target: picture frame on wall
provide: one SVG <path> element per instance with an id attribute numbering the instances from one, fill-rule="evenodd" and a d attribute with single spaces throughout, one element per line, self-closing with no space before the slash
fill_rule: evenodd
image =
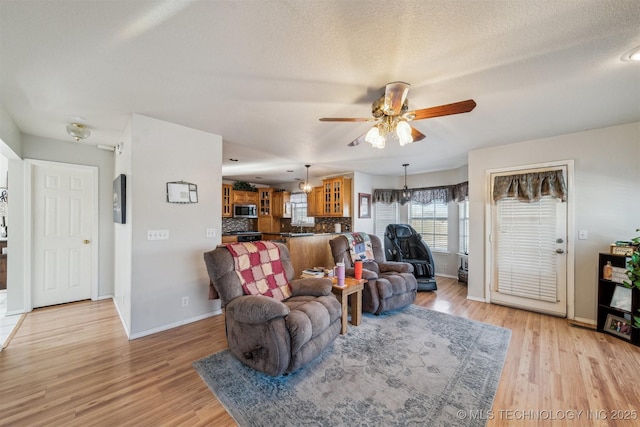
<path id="1" fill-rule="evenodd" d="M 359 193 L 358 196 L 359 196 L 358 200 L 359 200 L 358 206 L 359 206 L 358 212 L 359 214 L 359 218 L 371 218 L 371 194 L 363 193 Z"/>
<path id="2" fill-rule="evenodd" d="M 118 175 L 113 182 L 113 217 L 114 223 L 126 224 L 126 176 L 123 174 Z"/>
<path id="3" fill-rule="evenodd" d="M 606 319 L 605 324 L 604 330 L 610 333 L 626 340 L 631 340 L 631 321 L 611 314 L 608 314 Z"/>

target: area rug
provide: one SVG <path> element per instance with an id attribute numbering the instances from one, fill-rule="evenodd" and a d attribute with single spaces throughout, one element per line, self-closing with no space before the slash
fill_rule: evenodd
<path id="1" fill-rule="evenodd" d="M 239 426 L 481 426 L 486 424 L 486 415 L 491 408 L 511 336 L 510 330 L 426 309 L 413 305 L 404 309 L 377 316 L 365 314 L 359 327 L 349 325 L 348 333 L 337 337 L 333 344 L 316 360 L 290 375 L 274 378 L 250 369 L 237 360 L 228 349 L 194 362 L 193 366 Z"/>

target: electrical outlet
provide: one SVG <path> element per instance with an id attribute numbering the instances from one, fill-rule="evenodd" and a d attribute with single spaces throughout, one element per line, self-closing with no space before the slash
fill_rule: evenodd
<path id="1" fill-rule="evenodd" d="M 188 296 L 184 296 L 183 298 L 182 296 L 182 307 L 187 307 L 189 304 L 189 298 Z"/>
<path id="2" fill-rule="evenodd" d="M 447 263 L 443 263 L 442 266 L 444 271 L 445 270 L 446 272 L 447 268 Z"/>
<path id="3" fill-rule="evenodd" d="M 211 238 L 217 237 L 216 236 L 216 229 L 214 228 L 207 228 L 206 231 L 206 237 Z"/>

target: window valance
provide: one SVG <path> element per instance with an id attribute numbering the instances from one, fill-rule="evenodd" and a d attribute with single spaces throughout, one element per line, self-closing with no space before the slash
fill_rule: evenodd
<path id="1" fill-rule="evenodd" d="M 383 203 L 387 204 L 398 203 L 403 204 L 409 201 L 421 204 L 428 204 L 434 201 L 440 201 L 446 203 L 453 201 L 461 201 L 468 197 L 468 181 L 451 186 L 444 186 L 421 188 L 417 188 L 409 189 L 410 196 L 408 200 L 403 200 L 403 190 L 399 189 L 374 189 L 373 198 L 374 203 Z"/>
<path id="2" fill-rule="evenodd" d="M 546 196 L 556 197 L 562 201 L 566 201 L 566 195 L 567 191 L 562 170 L 553 170 L 555 171 L 534 172 L 514 175 L 502 176 L 497 176 L 494 178 L 493 197 L 494 202 L 509 197 L 514 197 L 518 200 L 524 202 L 534 202 L 539 201 L 541 197 Z"/>

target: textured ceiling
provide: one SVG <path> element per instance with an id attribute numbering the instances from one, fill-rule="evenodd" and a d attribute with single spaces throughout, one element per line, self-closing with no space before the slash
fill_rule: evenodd
<path id="1" fill-rule="evenodd" d="M 86 143 L 116 145 L 132 112 L 221 135 L 224 142 L 223 177 L 276 184 L 304 177 L 304 163 L 312 164 L 311 177 L 356 170 L 375 175 L 403 175 L 402 163 L 410 163 L 409 174 L 455 168 L 466 164 L 469 150 L 640 120 L 640 64 L 620 61 L 621 55 L 640 44 L 640 4 L 637 0 L 467 1 L 344 1 L 340 0 L 252 1 L 131 1 L 127 0 L 83 1 L 0 1 L 0 100 L 23 133 L 73 142 L 64 130 L 66 124 L 80 117 L 93 131 Z M 393 143 L 381 151 L 366 144 L 350 149 L 346 145 L 369 129 L 370 123 L 319 123 L 319 117 L 369 117 L 372 102 L 381 95 L 385 84 L 396 80 L 411 83 L 408 100 L 412 110 L 473 98 L 478 106 L 470 113 L 412 122 L 427 139 L 402 148 Z"/>

